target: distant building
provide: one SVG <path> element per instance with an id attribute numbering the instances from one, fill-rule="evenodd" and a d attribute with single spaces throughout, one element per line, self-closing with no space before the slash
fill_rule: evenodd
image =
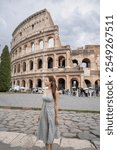
<path id="1" fill-rule="evenodd" d="M 28 89 L 35 87 L 44 87 L 44 77 L 53 75 L 55 77 L 57 85 L 59 89 L 67 89 L 72 90 L 73 87 L 88 87 L 93 86 L 93 87 L 97 86 L 100 78 L 100 64 L 99 60 L 100 56 L 100 45 L 85 45 L 84 49 L 83 47 L 73 50 L 72 50 L 69 45 L 63 46 L 61 45 L 61 41 L 59 35 L 59 30 L 58 26 L 54 24 L 49 12 L 45 9 L 32 15 L 19 24 L 12 34 L 12 48 L 10 54 L 11 54 L 12 78 L 12 86 L 17 85 L 25 87 Z"/>

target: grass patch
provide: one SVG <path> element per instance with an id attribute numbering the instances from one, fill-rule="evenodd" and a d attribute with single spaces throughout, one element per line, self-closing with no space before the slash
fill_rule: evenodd
<path id="1" fill-rule="evenodd" d="M 6 109 L 14 109 L 27 110 L 33 110 L 37 111 L 41 110 L 41 108 L 27 107 L 22 107 L 8 106 L 0 106 L 0 109 L 3 109 L 1 108 Z M 81 110 L 67 109 L 59 109 L 59 111 L 70 111 L 68 112 L 72 111 L 82 113 L 100 113 L 100 111 L 88 110 Z"/>
<path id="2" fill-rule="evenodd" d="M 0 94 L 30 94 L 32 93 L 28 91 L 26 92 L 0 92 Z"/>

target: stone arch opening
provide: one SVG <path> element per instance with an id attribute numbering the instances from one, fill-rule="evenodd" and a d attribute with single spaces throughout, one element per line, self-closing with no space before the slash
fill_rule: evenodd
<path id="1" fill-rule="evenodd" d="M 31 59 L 29 65 L 30 63 L 30 70 L 33 70 L 33 61 Z"/>
<path id="2" fill-rule="evenodd" d="M 42 81 L 43 80 L 39 79 L 37 81 L 37 87 L 42 87 Z"/>
<path id="3" fill-rule="evenodd" d="M 50 57 L 48 59 L 48 68 L 53 68 L 53 59 L 54 58 Z"/>
<path id="4" fill-rule="evenodd" d="M 40 40 L 39 43 L 39 48 L 42 49 L 44 48 L 44 44 L 43 40 Z"/>
<path id="5" fill-rule="evenodd" d="M 18 79 L 17 84 L 19 87 L 20 85 L 20 81 Z"/>
<path id="6" fill-rule="evenodd" d="M 58 90 L 64 90 L 65 88 L 65 80 L 62 78 L 61 77 L 58 81 Z"/>
<path id="7" fill-rule="evenodd" d="M 86 79 L 84 80 L 87 87 L 91 87 L 91 82 L 88 80 Z"/>
<path id="8" fill-rule="evenodd" d="M 38 59 L 38 61 L 37 65 L 38 63 L 37 67 L 38 69 L 42 68 L 42 59 Z"/>
<path id="9" fill-rule="evenodd" d="M 23 72 L 26 71 L 26 62 L 23 62 Z"/>
<path id="10" fill-rule="evenodd" d="M 16 58 L 17 56 L 17 49 L 15 52 Z"/>
<path id="11" fill-rule="evenodd" d="M 20 64 L 18 64 L 18 68 L 16 69 L 18 69 L 17 71 L 19 74 L 20 70 Z"/>
<path id="12" fill-rule="evenodd" d="M 16 64 L 14 67 L 14 73 L 16 73 Z"/>
<path id="13" fill-rule="evenodd" d="M 25 80 L 22 80 L 22 86 L 25 87 L 26 85 L 26 84 Z"/>
<path id="14" fill-rule="evenodd" d="M 78 65 L 78 61 L 75 59 L 72 60 L 73 66 L 73 67 L 77 67 Z"/>
<path id="15" fill-rule="evenodd" d="M 76 78 L 72 78 L 71 81 L 71 89 L 72 91 L 76 91 L 79 85 L 79 83 L 77 79 Z"/>
<path id="16" fill-rule="evenodd" d="M 35 48 L 34 42 L 32 42 L 31 45 L 31 51 L 34 52 Z"/>
<path id="17" fill-rule="evenodd" d="M 82 61 L 82 67 L 86 68 L 90 68 L 91 64 L 89 59 L 88 58 L 84 58 Z"/>
<path id="18" fill-rule="evenodd" d="M 99 79 L 95 81 L 95 88 L 98 88 L 100 85 L 100 79 Z"/>
<path id="19" fill-rule="evenodd" d="M 27 50 L 27 45 L 24 46 L 25 53 L 29 52 Z"/>
<path id="20" fill-rule="evenodd" d="M 31 80 L 29 80 L 29 89 L 32 89 L 33 87 L 33 81 Z"/>
<path id="21" fill-rule="evenodd" d="M 59 68 L 64 68 L 65 66 L 65 57 L 64 56 L 60 56 L 59 59 L 58 63 L 59 63 L 58 67 L 59 65 Z"/>
<path id="22" fill-rule="evenodd" d="M 54 47 L 54 38 L 53 37 L 49 37 L 48 40 L 48 48 Z"/>
<path id="23" fill-rule="evenodd" d="M 19 54 L 21 54 L 22 48 L 20 46 L 19 50 Z"/>

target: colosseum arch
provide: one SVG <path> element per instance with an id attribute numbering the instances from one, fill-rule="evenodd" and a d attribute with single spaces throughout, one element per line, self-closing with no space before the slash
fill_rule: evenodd
<path id="1" fill-rule="evenodd" d="M 65 57 L 63 56 L 59 56 L 59 59 L 58 64 L 59 68 L 64 68 L 65 66 Z"/>
<path id="2" fill-rule="evenodd" d="M 53 68 L 53 58 L 52 57 L 48 57 L 48 68 Z"/>
<path id="3" fill-rule="evenodd" d="M 24 48 L 24 53 L 28 53 L 27 49 L 27 45 L 25 43 Z"/>
<path id="4" fill-rule="evenodd" d="M 41 79 L 37 79 L 37 87 L 42 87 L 42 80 Z"/>
<path id="5" fill-rule="evenodd" d="M 58 90 L 62 90 L 65 89 L 65 79 L 63 78 L 59 78 L 58 81 Z"/>
<path id="6" fill-rule="evenodd" d="M 19 54 L 23 53 L 22 52 L 22 48 L 20 46 L 19 50 Z"/>
<path id="7" fill-rule="evenodd" d="M 97 79 L 95 82 L 95 88 L 98 88 L 100 85 L 100 79 Z"/>
<path id="8" fill-rule="evenodd" d="M 17 48 L 15 52 L 15 57 L 17 57 L 18 51 L 17 53 Z"/>
<path id="9" fill-rule="evenodd" d="M 39 58 L 37 61 L 37 69 L 43 68 L 42 67 L 42 59 Z"/>
<path id="10" fill-rule="evenodd" d="M 90 60 L 88 58 L 84 58 L 82 61 L 82 66 L 86 68 L 90 68 L 91 64 Z"/>
<path id="11" fill-rule="evenodd" d="M 32 89 L 33 87 L 33 82 L 30 78 L 29 83 L 29 89 Z"/>
<path id="12" fill-rule="evenodd" d="M 48 48 L 50 48 L 54 47 L 54 38 L 53 37 L 49 37 L 48 40 Z"/>
<path id="13" fill-rule="evenodd" d="M 29 62 L 29 69 L 32 70 L 33 70 L 33 61 L 31 59 Z"/>
<path id="14" fill-rule="evenodd" d="M 16 64 L 14 67 L 14 73 L 16 73 Z"/>
<path id="15" fill-rule="evenodd" d="M 26 62 L 23 62 L 23 72 L 26 71 Z"/>
<path id="16" fill-rule="evenodd" d="M 44 47 L 44 43 L 42 39 L 39 41 L 39 49 L 43 49 Z"/>
<path id="17" fill-rule="evenodd" d="M 70 83 L 71 90 L 75 89 L 76 91 L 79 86 L 79 83 L 77 79 L 76 78 L 72 78 L 70 82 Z"/>
<path id="18" fill-rule="evenodd" d="M 26 83 L 25 80 L 22 80 L 22 86 L 25 87 L 26 87 Z"/>
<path id="19" fill-rule="evenodd" d="M 91 87 L 92 85 L 91 86 L 91 81 L 87 79 L 84 80 L 84 81 L 87 87 Z"/>
<path id="20" fill-rule="evenodd" d="M 20 81 L 18 80 L 17 80 L 17 85 L 21 86 L 20 85 Z"/>
<path id="21" fill-rule="evenodd" d="M 18 64 L 17 69 L 18 74 L 20 71 L 20 64 Z"/>
<path id="22" fill-rule="evenodd" d="M 78 65 L 78 61 L 75 59 L 73 59 L 72 62 L 73 63 L 73 67 L 79 66 Z"/>
<path id="23" fill-rule="evenodd" d="M 34 52 L 35 50 L 35 45 L 33 41 L 31 44 L 31 52 Z"/>

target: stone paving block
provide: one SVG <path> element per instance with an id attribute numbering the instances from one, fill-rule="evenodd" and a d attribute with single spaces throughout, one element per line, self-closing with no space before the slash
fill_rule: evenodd
<path id="1" fill-rule="evenodd" d="M 90 142 L 86 140 L 82 140 L 74 138 L 62 138 L 61 144 L 60 147 L 63 148 L 67 147 L 71 147 L 75 150 L 86 148 L 94 148 L 94 147 Z"/>
<path id="2" fill-rule="evenodd" d="M 23 137 L 27 135 L 26 134 L 20 133 L 17 137 L 17 138 L 13 140 L 10 144 L 11 144 L 11 148 L 12 147 L 22 146 L 23 145 L 22 140 Z"/>
<path id="3" fill-rule="evenodd" d="M 1 142 L 10 134 L 8 132 L 0 131 L 0 140 Z"/>
<path id="4" fill-rule="evenodd" d="M 53 146 L 53 150 L 57 150 L 60 146 L 61 138 L 57 139 L 54 139 Z M 43 141 L 39 140 L 37 140 L 34 146 L 37 147 L 41 148 L 41 149 L 45 147 L 45 143 L 44 145 Z"/>
<path id="5" fill-rule="evenodd" d="M 16 132 L 12 133 L 14 132 L 7 132 L 10 134 L 7 134 L 6 138 L 1 142 L 8 144 L 12 142 L 12 141 L 18 137 L 19 133 L 14 133 Z"/>
<path id="6" fill-rule="evenodd" d="M 29 135 L 29 134 L 25 136 L 19 141 L 22 143 L 22 147 L 31 148 L 35 143 L 37 139 L 36 138 L 34 135 Z"/>

